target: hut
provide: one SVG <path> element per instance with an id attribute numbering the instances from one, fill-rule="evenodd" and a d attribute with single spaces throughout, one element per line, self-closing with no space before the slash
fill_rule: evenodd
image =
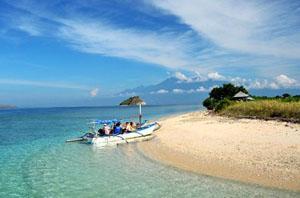
<path id="1" fill-rule="evenodd" d="M 127 99 L 120 103 L 121 106 L 127 106 L 138 105 L 139 107 L 139 123 L 142 124 L 142 105 L 146 105 L 146 103 L 138 96 L 135 96 L 131 97 Z"/>
<path id="2" fill-rule="evenodd" d="M 237 100 L 254 100 L 252 97 L 245 93 L 241 91 L 240 91 L 232 97 L 234 98 L 232 99 Z"/>

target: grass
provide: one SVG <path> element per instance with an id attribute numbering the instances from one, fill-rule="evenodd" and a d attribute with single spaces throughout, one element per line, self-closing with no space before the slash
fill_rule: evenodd
<path id="1" fill-rule="evenodd" d="M 250 118 L 269 119 L 276 119 L 280 120 L 296 122 L 300 122 L 300 101 L 285 102 L 279 99 L 268 100 L 264 100 L 259 100 L 243 102 L 235 102 L 226 107 L 218 112 L 221 115 L 236 117 L 246 117 Z"/>

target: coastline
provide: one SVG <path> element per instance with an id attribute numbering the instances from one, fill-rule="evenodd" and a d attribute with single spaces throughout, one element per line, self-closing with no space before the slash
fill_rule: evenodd
<path id="1" fill-rule="evenodd" d="M 156 136 L 153 140 L 139 143 L 138 147 L 143 151 L 145 155 L 164 164 L 201 174 L 239 181 L 287 190 L 300 191 L 300 124 L 289 123 L 285 122 L 244 119 L 238 119 L 209 115 L 207 112 L 201 111 L 169 116 L 161 118 L 162 128 L 156 132 Z"/>

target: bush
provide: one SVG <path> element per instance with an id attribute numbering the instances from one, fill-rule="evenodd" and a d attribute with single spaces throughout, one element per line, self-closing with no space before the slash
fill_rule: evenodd
<path id="1" fill-rule="evenodd" d="M 217 101 L 211 98 L 206 98 L 203 102 L 203 106 L 207 108 L 209 110 L 213 110 L 215 106 L 216 102 Z"/>
<path id="2" fill-rule="evenodd" d="M 230 99 L 225 98 L 225 99 L 218 102 L 215 106 L 215 111 L 218 112 L 224 109 L 229 106 L 234 102 L 229 100 Z"/>
<path id="3" fill-rule="evenodd" d="M 284 102 L 279 99 L 275 100 L 275 99 L 271 100 L 260 100 L 245 102 L 237 102 L 225 108 L 218 112 L 222 115 L 237 117 L 254 117 L 264 119 L 275 118 L 282 119 L 286 119 L 295 121 L 300 122 L 300 101 Z"/>

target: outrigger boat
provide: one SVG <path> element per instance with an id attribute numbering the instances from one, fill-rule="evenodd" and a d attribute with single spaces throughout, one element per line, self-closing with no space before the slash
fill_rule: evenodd
<path id="1" fill-rule="evenodd" d="M 88 123 L 91 124 L 90 131 L 86 133 L 82 136 L 78 138 L 77 138 L 65 141 L 67 142 L 71 142 L 80 141 L 89 144 L 93 144 L 98 146 L 115 145 L 132 142 L 147 140 L 151 139 L 153 136 L 153 132 L 159 129 L 161 125 L 157 122 L 148 123 L 146 122 L 144 123 L 134 131 L 133 131 L 129 133 L 125 133 L 116 135 L 106 135 L 100 136 L 97 131 L 96 129 L 98 125 L 109 124 L 113 124 L 119 122 L 119 121 L 115 119 L 113 120 L 98 120 Z"/>
<path id="2" fill-rule="evenodd" d="M 119 122 L 120 124 L 120 121 L 116 119 L 112 120 L 97 120 L 90 123 L 92 125 L 90 132 L 86 133 L 82 136 L 78 138 L 74 139 L 68 140 L 65 142 L 70 142 L 81 141 L 85 142 L 89 144 L 93 144 L 101 146 L 109 145 L 113 145 L 132 142 L 149 139 L 153 137 L 152 135 L 154 131 L 160 128 L 160 124 L 157 122 L 148 123 L 146 122 L 142 124 L 142 105 L 146 104 L 142 99 L 137 96 L 134 96 L 120 103 L 121 106 L 139 105 L 139 126 L 136 130 L 129 133 L 126 133 L 114 135 L 100 135 L 96 129 L 96 125 L 99 124 L 103 125 L 106 124 L 115 124 Z"/>

